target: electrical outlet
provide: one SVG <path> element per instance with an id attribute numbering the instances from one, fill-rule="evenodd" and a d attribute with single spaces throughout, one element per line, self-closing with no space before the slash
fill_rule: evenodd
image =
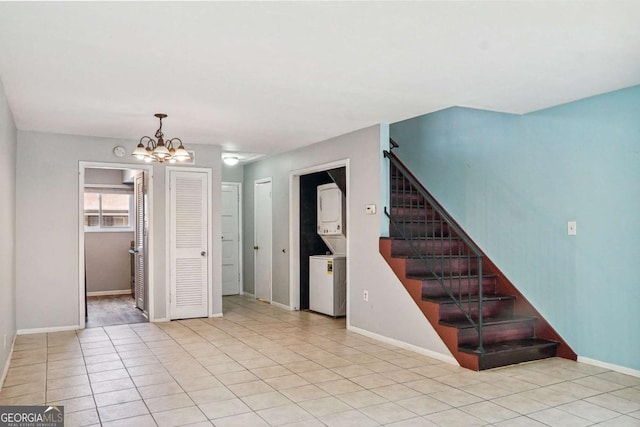
<path id="1" fill-rule="evenodd" d="M 577 233 L 577 225 L 576 221 L 568 221 L 568 226 L 567 231 L 568 229 L 568 235 L 576 235 Z"/>
<path id="2" fill-rule="evenodd" d="M 369 297 L 369 293 L 368 290 L 364 290 L 363 293 L 363 300 L 366 302 L 368 302 Z"/>

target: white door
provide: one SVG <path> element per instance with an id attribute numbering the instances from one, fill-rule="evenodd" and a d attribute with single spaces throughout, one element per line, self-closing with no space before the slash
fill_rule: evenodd
<path id="1" fill-rule="evenodd" d="M 171 284 L 171 319 L 206 317 L 208 313 L 208 285 L 209 279 L 207 251 L 208 247 L 208 209 L 209 203 L 208 176 L 205 172 L 179 171 L 170 171 L 170 236 Z"/>
<path id="2" fill-rule="evenodd" d="M 255 181 L 254 188 L 254 247 L 255 297 L 265 301 L 271 302 L 272 282 L 271 266 L 272 254 L 272 201 L 271 194 L 272 184 L 270 179 L 266 180 Z"/>
<path id="3" fill-rule="evenodd" d="M 239 185 L 227 184 L 222 184 L 222 191 L 221 203 L 222 225 L 222 295 L 236 295 L 240 293 L 240 230 L 239 205 L 240 201 L 239 196 Z"/>
<path id="4" fill-rule="evenodd" d="M 139 171 L 134 180 L 135 204 L 135 250 L 134 281 L 135 303 L 136 307 L 144 311 L 146 310 L 145 303 L 145 237 L 146 233 L 145 220 L 145 200 L 144 175 L 142 171 Z"/>

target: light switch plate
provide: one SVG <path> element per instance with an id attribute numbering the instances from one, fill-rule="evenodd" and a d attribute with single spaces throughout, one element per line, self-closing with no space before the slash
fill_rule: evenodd
<path id="1" fill-rule="evenodd" d="M 567 229 L 568 235 L 576 235 L 577 233 L 577 226 L 576 221 L 568 221 L 568 227 Z"/>
<path id="2" fill-rule="evenodd" d="M 366 205 L 366 212 L 368 215 L 372 215 L 376 214 L 376 205 L 374 204 L 369 204 L 371 205 Z"/>

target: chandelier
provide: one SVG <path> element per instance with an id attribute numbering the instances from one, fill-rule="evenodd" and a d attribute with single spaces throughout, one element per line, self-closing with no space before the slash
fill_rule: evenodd
<path id="1" fill-rule="evenodd" d="M 162 129 L 162 119 L 168 116 L 162 113 L 158 113 L 154 115 L 160 120 L 160 125 L 155 134 L 155 139 L 148 136 L 143 136 L 131 155 L 146 162 L 158 162 L 162 163 L 166 161 L 173 163 L 177 161 L 186 161 L 191 159 L 191 155 L 184 147 L 182 142 L 179 138 L 175 138 L 165 141 Z M 179 144 L 177 148 L 174 147 L 174 144 Z"/>

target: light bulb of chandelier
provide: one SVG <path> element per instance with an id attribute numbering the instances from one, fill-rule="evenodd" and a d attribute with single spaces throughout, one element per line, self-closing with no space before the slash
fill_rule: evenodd
<path id="1" fill-rule="evenodd" d="M 131 155 L 137 159 L 140 160 L 144 160 L 148 155 L 148 153 L 146 149 L 142 143 L 139 143 L 135 149 L 133 151 Z"/>
<path id="2" fill-rule="evenodd" d="M 191 156 L 181 143 L 180 144 L 178 148 L 173 155 L 174 159 L 181 162 L 186 161 L 191 159 Z"/>
<path id="3" fill-rule="evenodd" d="M 153 151 L 153 156 L 154 156 L 160 159 L 163 159 L 170 156 L 170 152 L 169 151 L 163 143 L 159 143 Z"/>

